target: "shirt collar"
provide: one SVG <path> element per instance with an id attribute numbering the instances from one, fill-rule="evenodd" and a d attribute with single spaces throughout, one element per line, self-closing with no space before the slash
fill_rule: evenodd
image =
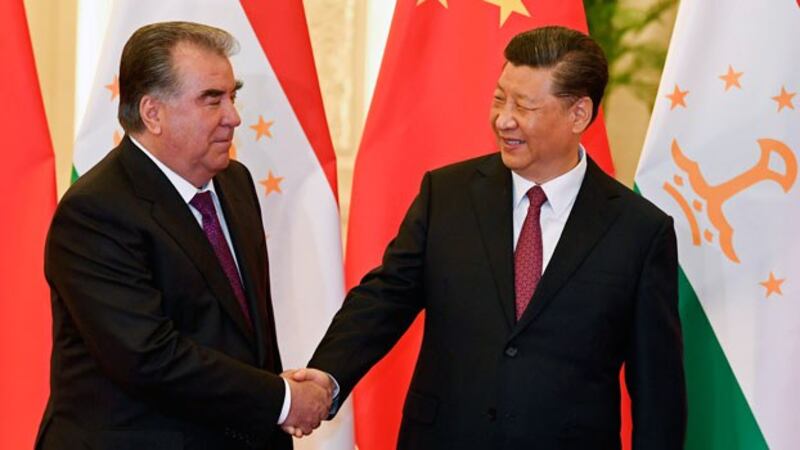
<path id="1" fill-rule="evenodd" d="M 547 198 L 546 206 L 548 204 L 556 216 L 560 216 L 573 204 L 582 183 L 587 167 L 584 147 L 579 146 L 579 161 L 577 165 L 567 172 L 541 185 L 541 186 Z M 513 192 L 514 208 L 518 207 L 523 200 L 530 188 L 537 184 L 526 179 L 512 171 Z"/>
<path id="2" fill-rule="evenodd" d="M 213 182 L 209 182 L 200 188 L 196 187 L 184 178 L 172 170 L 157 158 L 139 142 L 130 135 L 128 136 L 135 146 L 142 150 L 144 154 L 148 156 L 164 174 L 177 191 L 185 203 L 189 203 L 198 192 L 211 191 L 215 197 L 216 194 Z"/>

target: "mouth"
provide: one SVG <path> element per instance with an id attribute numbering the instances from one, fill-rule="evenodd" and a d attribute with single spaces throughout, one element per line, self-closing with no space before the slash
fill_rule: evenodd
<path id="1" fill-rule="evenodd" d="M 498 140 L 504 150 L 512 150 L 519 147 L 525 145 L 526 141 L 521 139 L 517 139 L 505 137 L 499 137 Z"/>

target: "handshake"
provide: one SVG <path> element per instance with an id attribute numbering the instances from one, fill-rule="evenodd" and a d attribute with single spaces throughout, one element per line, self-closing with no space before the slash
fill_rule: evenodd
<path id="1" fill-rule="evenodd" d="M 291 402 L 289 412 L 285 420 L 281 425 L 282 429 L 287 433 L 299 438 L 308 435 L 320 425 L 321 421 L 328 417 L 331 409 L 335 386 L 333 379 L 326 373 L 316 369 L 305 368 L 284 371 L 281 375 L 289 384 L 291 395 Z"/>

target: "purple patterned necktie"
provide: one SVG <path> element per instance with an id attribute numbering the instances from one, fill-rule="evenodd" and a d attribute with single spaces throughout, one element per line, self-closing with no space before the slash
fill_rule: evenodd
<path id="1" fill-rule="evenodd" d="M 211 195 L 210 191 L 198 192 L 189 203 L 202 214 L 202 227 L 205 234 L 211 244 L 238 302 L 244 316 L 248 324 L 252 327 L 252 323 L 241 281 L 229 246 L 222 230 Z"/>
<path id="2" fill-rule="evenodd" d="M 540 186 L 534 186 L 527 193 L 530 203 L 528 211 L 519 236 L 515 252 L 515 269 L 516 317 L 518 321 L 531 300 L 542 274 L 543 263 L 542 242 L 542 235 L 540 221 L 541 206 L 548 199 Z"/>

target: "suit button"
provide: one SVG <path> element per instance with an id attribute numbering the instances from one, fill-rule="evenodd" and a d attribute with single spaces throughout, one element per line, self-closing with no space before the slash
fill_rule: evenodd
<path id="1" fill-rule="evenodd" d="M 511 358 L 513 358 L 517 356 L 518 352 L 518 348 L 514 346 L 508 346 L 505 351 L 505 355 Z"/>
<path id="2" fill-rule="evenodd" d="M 489 408 L 486 413 L 489 421 L 492 422 L 493 422 L 496 420 L 497 416 L 497 412 L 495 408 Z"/>

